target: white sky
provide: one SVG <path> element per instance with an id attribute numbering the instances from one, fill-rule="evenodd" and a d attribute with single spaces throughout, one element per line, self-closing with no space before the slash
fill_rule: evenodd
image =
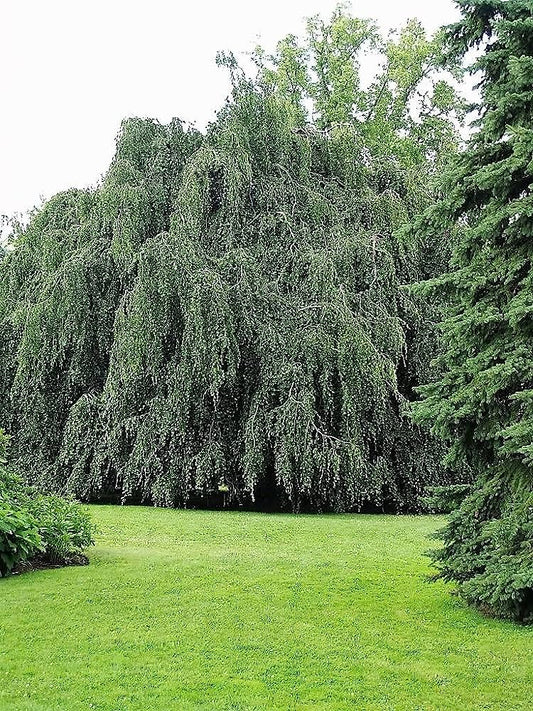
<path id="1" fill-rule="evenodd" d="M 225 72 L 215 66 L 216 50 L 229 49 L 236 53 L 253 49 L 258 40 L 270 50 L 278 39 L 291 32 L 298 34 L 303 30 L 303 18 L 318 13 L 328 17 L 337 0 L 270 0 L 258 3 L 241 0 L 0 0 L 0 85 L 3 104 L 0 108 L 0 215 L 25 211 L 62 189 L 93 185 L 109 166 L 121 119 L 130 116 L 153 117 L 167 123 L 174 115 L 203 128 L 229 92 Z M 418 17 L 430 32 L 458 18 L 453 0 L 352 0 L 353 14 L 376 19 L 383 28 L 399 27 L 410 17 Z"/>

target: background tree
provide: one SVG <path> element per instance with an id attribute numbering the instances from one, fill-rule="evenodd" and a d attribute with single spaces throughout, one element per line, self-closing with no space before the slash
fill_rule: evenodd
<path id="1" fill-rule="evenodd" d="M 442 325 L 444 350 L 439 359 L 443 377 L 420 389 L 425 399 L 414 408 L 418 421 L 432 426 L 432 431 L 453 442 L 448 456 L 451 463 L 467 463 L 477 475 L 471 493 L 453 515 L 443 534 L 444 548 L 435 554 L 444 578 L 456 581 L 466 599 L 502 615 L 530 621 L 533 617 L 533 229 L 533 19 L 531 2 L 520 0 L 459 0 L 464 19 L 450 30 L 450 50 L 463 56 L 470 49 L 481 47 L 482 53 L 472 69 L 482 71 L 479 128 L 447 177 L 440 203 L 426 215 L 419 226 L 425 237 L 446 234 L 450 224 L 460 225 L 462 235 L 453 255 L 452 270 L 422 287 L 443 295 L 450 309 Z"/>
<path id="2" fill-rule="evenodd" d="M 135 118 L 123 124 L 115 158 L 102 185 L 96 191 L 71 191 L 56 196 L 36 215 L 0 268 L 1 383 L 0 412 L 13 434 L 18 462 L 41 487 L 72 491 L 85 498 L 146 499 L 163 506 L 199 502 L 220 485 L 230 501 L 297 510 L 351 510 L 367 506 L 416 511 L 424 486 L 449 481 L 449 474 L 439 463 L 442 446 L 409 421 L 405 407 L 427 370 L 433 342 L 428 327 L 427 308 L 400 290 L 400 282 L 436 274 L 440 248 L 422 257 L 414 245 L 399 242 L 395 232 L 430 202 L 441 155 L 451 149 L 454 121 L 432 96 L 411 113 L 420 81 L 432 82 L 437 63 L 434 43 L 421 39 L 419 26 L 411 25 L 386 47 L 385 66 L 367 92 L 362 90 L 358 67 L 366 45 L 379 41 L 373 26 L 337 10 L 329 23 L 311 19 L 303 49 L 294 38 L 282 41 L 274 58 L 257 51 L 258 75 L 248 79 L 230 54 L 220 57 L 233 79 L 233 94 L 204 137 L 175 121 L 168 126 Z M 420 45 L 418 70 L 406 81 L 407 54 L 401 48 L 412 34 Z M 421 129 L 428 114 L 438 119 L 438 135 Z M 387 142 L 379 143 L 372 121 L 387 129 Z"/>

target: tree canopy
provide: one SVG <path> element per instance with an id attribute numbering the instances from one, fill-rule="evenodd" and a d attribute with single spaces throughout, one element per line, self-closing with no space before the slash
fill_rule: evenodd
<path id="1" fill-rule="evenodd" d="M 209 492 L 221 488 L 232 502 L 301 510 L 352 510 L 367 506 L 416 511 L 425 485 L 451 481 L 452 474 L 440 464 L 442 445 L 409 420 L 406 411 L 417 384 L 428 379 L 435 342 L 431 327 L 432 306 L 399 289 L 402 283 L 432 277 L 441 271 L 450 247 L 446 240 L 424 243 L 398 238 L 399 230 L 432 201 L 437 174 L 457 143 L 454 118 L 461 108 L 450 84 L 441 76 L 441 40 L 428 40 L 418 23 L 409 23 L 397 36 L 382 41 L 375 27 L 339 8 L 328 22 L 312 17 L 304 41 L 285 37 L 272 55 L 255 50 L 256 76 L 247 77 L 230 53 L 218 59 L 232 74 L 233 94 L 203 135 L 174 119 L 167 127 L 147 118 L 124 121 L 112 165 L 99 188 L 89 191 L 71 190 L 51 198 L 37 213 L 0 266 L 0 420 L 13 434 L 14 455 L 34 483 L 89 499 L 147 500 L 166 507 L 204 501 Z M 383 66 L 366 89 L 359 69 L 369 46 L 383 49 Z"/>

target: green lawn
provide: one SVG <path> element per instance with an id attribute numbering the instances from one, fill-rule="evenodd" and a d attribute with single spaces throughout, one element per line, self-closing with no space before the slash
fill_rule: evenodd
<path id="1" fill-rule="evenodd" d="M 298 516 L 91 506 L 99 531 L 90 566 L 37 572 L 0 580 L 0 710 L 31 711 L 215 709 L 270 710 L 310 709 L 471 711 L 485 709 L 508 711 L 531 708 L 533 683 L 533 630 L 484 618 L 453 596 L 445 585 L 426 582 L 430 568 L 423 552 L 431 544 L 426 537 L 442 523 L 438 517 L 348 516 Z"/>

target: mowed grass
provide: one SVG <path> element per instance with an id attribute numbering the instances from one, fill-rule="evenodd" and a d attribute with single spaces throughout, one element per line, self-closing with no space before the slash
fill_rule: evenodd
<path id="1" fill-rule="evenodd" d="M 31 711 L 215 709 L 238 710 L 345 709 L 465 711 L 531 709 L 533 689 L 533 629 L 487 619 L 450 595 L 450 587 L 426 581 L 431 569 L 423 553 L 433 543 L 427 538 L 443 521 L 436 517 L 267 515 L 235 512 L 179 511 L 134 507 L 89 507 L 100 530 L 89 566 L 37 572 L 0 580 L 0 710 Z"/>

